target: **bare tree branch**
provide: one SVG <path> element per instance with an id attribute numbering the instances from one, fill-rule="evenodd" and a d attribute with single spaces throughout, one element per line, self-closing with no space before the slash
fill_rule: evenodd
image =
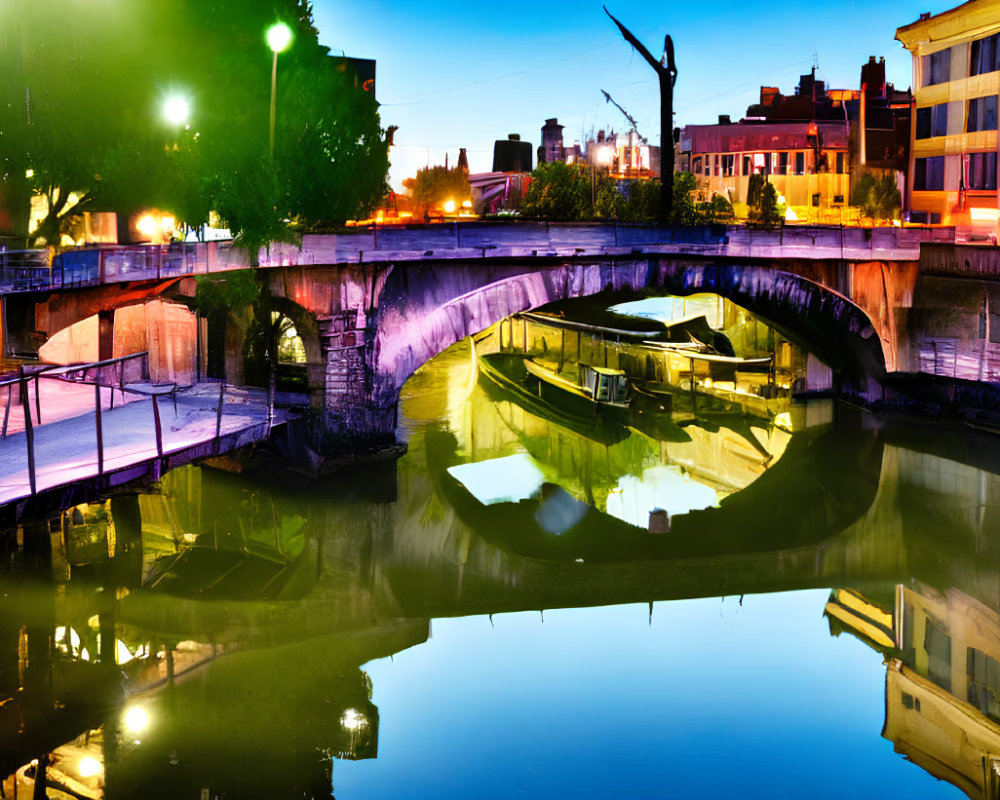
<path id="1" fill-rule="evenodd" d="M 657 72 L 660 72 L 663 68 L 660 62 L 654 58 L 647 48 L 615 17 L 607 10 L 606 6 L 602 6 L 606 13 L 619 29 L 623 36 L 643 57 Z"/>

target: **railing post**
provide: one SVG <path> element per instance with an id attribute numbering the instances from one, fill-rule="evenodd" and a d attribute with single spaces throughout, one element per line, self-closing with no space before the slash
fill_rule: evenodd
<path id="1" fill-rule="evenodd" d="M 215 436 L 217 440 L 221 437 L 221 425 L 223 410 L 223 398 L 225 383 L 224 381 L 220 383 L 220 389 L 217 409 L 216 432 Z"/>
<path id="2" fill-rule="evenodd" d="M 5 408 L 2 430 L 0 430 L 0 438 L 6 438 L 10 411 L 10 407 L 12 399 L 12 388 L 13 384 L 8 384 L 7 402 Z"/>
<path id="3" fill-rule="evenodd" d="M 36 415 L 38 424 L 41 425 L 42 421 L 41 418 L 40 395 L 40 377 L 37 371 L 34 376 L 35 386 L 35 393 Z"/>
<path id="4" fill-rule="evenodd" d="M 32 495 L 36 494 L 37 489 L 36 482 L 36 472 L 34 446 L 33 432 L 30 414 L 30 406 L 27 394 L 27 388 L 25 379 L 21 377 L 19 386 L 21 397 L 22 405 L 25 417 L 25 431 L 30 489 Z"/>
<path id="5" fill-rule="evenodd" d="M 152 401 L 155 431 L 156 447 L 158 457 L 162 457 L 163 453 L 162 436 L 162 429 L 157 397 L 154 392 L 152 395 Z"/>
<path id="6" fill-rule="evenodd" d="M 103 438 L 101 408 L 100 385 L 99 382 L 95 384 L 95 413 L 97 446 L 97 455 L 98 475 L 103 475 L 104 467 Z"/>

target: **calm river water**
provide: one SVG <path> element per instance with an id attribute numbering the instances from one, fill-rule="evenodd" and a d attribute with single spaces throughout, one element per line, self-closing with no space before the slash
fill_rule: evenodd
<path id="1" fill-rule="evenodd" d="M 410 449 L 400 460 L 355 466 L 318 482 L 273 468 L 234 474 L 204 467 L 179 470 L 148 491 L 70 510 L 7 536 L 0 613 L 0 754 L 5 796 L 31 797 L 39 765 L 48 762 L 49 796 L 128 798 L 602 798 L 997 797 L 1000 784 L 1000 469 L 995 438 L 924 422 L 879 419 L 820 402 L 790 408 L 772 422 L 702 409 L 657 424 L 587 431 L 541 415 L 480 376 L 468 344 L 460 344 L 420 371 L 405 388 L 400 421 Z"/>

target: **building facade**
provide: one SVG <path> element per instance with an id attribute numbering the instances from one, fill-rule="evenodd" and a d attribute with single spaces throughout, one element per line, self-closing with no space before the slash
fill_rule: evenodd
<path id="1" fill-rule="evenodd" d="M 689 125 L 682 130 L 680 149 L 690 161 L 690 170 L 698 177 L 700 190 L 706 200 L 719 193 L 732 203 L 738 216 L 746 216 L 746 201 L 750 175 L 764 174 L 774 186 L 789 212 L 787 218 L 831 222 L 838 222 L 849 195 L 849 126 L 846 122 L 787 121 L 771 122 L 745 120 L 738 123 L 710 125 Z"/>
<path id="2" fill-rule="evenodd" d="M 924 14 L 916 22 L 899 28 L 895 36 L 912 55 L 915 111 L 911 124 L 909 165 L 904 206 L 911 222 L 965 226 L 995 235 L 998 217 L 998 96 L 1000 92 L 1000 4 L 994 0 L 974 0 L 937 15 Z"/>

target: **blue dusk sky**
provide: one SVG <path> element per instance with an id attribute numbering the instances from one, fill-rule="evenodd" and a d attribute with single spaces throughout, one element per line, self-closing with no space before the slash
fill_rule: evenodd
<path id="1" fill-rule="evenodd" d="M 564 142 L 584 141 L 592 129 L 628 131 L 628 121 L 600 94 L 603 88 L 636 119 L 641 133 L 658 144 L 658 92 L 653 69 L 628 45 L 598 3 L 498 3 L 492 6 L 436 0 L 426 2 L 314 0 L 314 13 L 322 42 L 336 52 L 377 61 L 377 91 L 383 125 L 399 125 L 391 155 L 390 181 L 395 188 L 421 166 L 443 163 L 446 151 L 453 166 L 460 147 L 467 148 L 472 173 L 491 170 L 493 141 L 514 132 L 537 147 L 545 118 L 556 117 L 564 126 Z M 717 0 L 677 4 L 638 0 L 628 3 L 612 1 L 607 7 L 659 58 L 665 33 L 673 36 L 678 70 L 674 107 L 676 125 L 714 123 L 720 113 L 738 120 L 758 97 L 760 85 L 773 85 L 790 94 L 801 75 L 817 63 L 819 76 L 831 88 L 859 88 L 861 65 L 872 55 L 886 58 L 888 80 L 904 90 L 911 84 L 911 58 L 894 37 L 897 27 L 914 22 L 922 11 L 939 13 L 958 4 L 926 0 L 877 3 L 854 1 L 815 5 L 779 0 L 763 4 Z"/>

